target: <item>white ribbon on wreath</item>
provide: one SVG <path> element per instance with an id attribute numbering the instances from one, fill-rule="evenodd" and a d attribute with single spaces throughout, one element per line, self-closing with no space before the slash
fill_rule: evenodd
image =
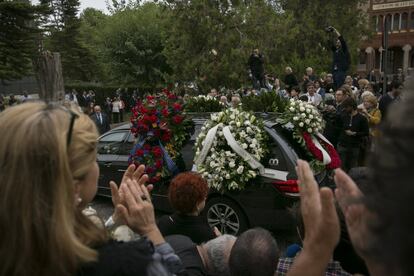
<path id="1" fill-rule="evenodd" d="M 327 165 L 331 163 L 331 158 L 327 151 L 323 148 L 318 139 L 313 135 L 311 135 L 313 143 L 314 143 L 317 148 L 321 151 L 323 158 L 323 160 L 322 161 L 324 165 Z M 332 145 L 323 135 L 318 132 L 316 135 L 317 137 L 326 143 L 332 146 Z"/>
<path id="2" fill-rule="evenodd" d="M 266 177 L 279 180 L 286 181 L 288 173 L 287 171 L 283 171 L 267 168 L 266 168 L 248 152 L 241 147 L 234 137 L 230 130 L 230 126 L 225 126 L 221 123 L 214 127 L 209 130 L 204 141 L 204 145 L 200 153 L 195 161 L 195 165 L 198 166 L 204 162 L 211 147 L 215 139 L 218 128 L 222 128 L 223 133 L 226 140 L 228 144 L 232 149 L 232 150 L 246 161 L 252 169 L 258 170 L 260 175 Z"/>

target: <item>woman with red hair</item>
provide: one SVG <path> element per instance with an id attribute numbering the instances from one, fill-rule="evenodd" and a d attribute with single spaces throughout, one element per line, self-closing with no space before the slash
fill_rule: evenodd
<path id="1" fill-rule="evenodd" d="M 199 216 L 201 212 L 204 208 L 208 193 L 208 184 L 199 174 L 192 172 L 184 172 L 176 176 L 170 183 L 168 195 L 169 201 L 175 212 L 171 215 L 164 216 L 160 218 L 157 224 L 162 234 L 165 236 L 177 234 L 184 235 L 190 237 L 194 243 L 200 244 L 216 237 L 219 232 L 215 227 L 214 231 L 208 224 L 204 216 Z"/>

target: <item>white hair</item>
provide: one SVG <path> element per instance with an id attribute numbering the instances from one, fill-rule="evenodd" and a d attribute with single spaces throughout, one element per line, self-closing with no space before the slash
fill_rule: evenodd
<path id="1" fill-rule="evenodd" d="M 203 245 L 207 253 L 209 264 L 210 269 L 213 271 L 209 271 L 214 275 L 220 275 L 225 276 L 230 275 L 229 265 L 228 262 L 230 254 L 231 248 L 229 245 L 230 242 L 235 242 L 236 238 L 235 236 L 225 234 L 209 241 Z"/>

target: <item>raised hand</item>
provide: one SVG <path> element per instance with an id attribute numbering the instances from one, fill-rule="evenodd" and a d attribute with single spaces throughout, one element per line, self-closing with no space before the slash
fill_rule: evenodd
<path id="1" fill-rule="evenodd" d="M 144 174 L 145 170 L 145 165 L 140 165 L 136 170 L 136 166 L 134 164 L 130 164 L 124 174 L 118 189 L 118 185 L 114 181 L 110 181 L 110 185 L 112 197 L 112 201 L 115 208 L 119 204 L 125 203 L 124 197 L 122 191 L 122 187 L 126 185 L 128 181 L 133 181 L 131 182 L 139 186 L 134 188 L 137 191 L 141 190 L 139 188 L 140 185 L 144 185 L 148 180 L 148 176 Z M 113 220 L 118 224 L 124 224 L 125 222 L 119 219 L 119 214 L 116 208 L 113 215 Z M 152 184 L 147 187 L 148 191 L 152 191 L 153 186 Z"/>
<path id="2" fill-rule="evenodd" d="M 154 244 L 158 244 L 164 242 L 164 240 L 156 224 L 154 210 L 148 190 L 144 185 L 138 185 L 135 180 L 130 180 L 128 179 L 121 189 L 125 199 L 125 204 L 119 204 L 115 207 L 128 226 L 138 234 L 147 236 Z"/>
<path id="3" fill-rule="evenodd" d="M 334 198 L 332 190 L 329 188 L 321 188 L 320 190 L 311 170 L 308 163 L 298 159 L 297 173 L 299 178 L 299 187 L 301 199 L 301 209 L 305 230 L 304 249 L 313 251 L 319 255 L 325 254 L 326 257 L 331 257 L 333 250 L 339 241 L 340 233 L 340 228 L 339 221 L 334 202 Z"/>
<path id="4" fill-rule="evenodd" d="M 335 247 L 339 241 L 340 233 L 340 228 L 339 221 L 335 207 L 333 194 L 331 189 L 325 187 L 320 190 L 311 170 L 308 163 L 299 159 L 296 168 L 299 180 L 299 188 L 301 200 L 301 210 L 305 231 L 305 235 L 303 243 L 303 250 L 295 260 L 291 268 L 287 274 L 288 276 L 317 275 L 325 275 L 325 271 Z"/>
<path id="5" fill-rule="evenodd" d="M 362 202 L 363 198 L 363 194 L 352 179 L 344 172 L 340 169 L 336 169 L 334 178 L 337 188 L 335 191 L 335 195 L 341 209 L 344 214 L 349 235 L 353 245 L 360 255 L 364 257 L 364 253 L 369 247 L 368 240 L 369 234 L 367 227 L 367 220 L 371 220 L 375 219 L 374 215 L 368 211 Z"/>

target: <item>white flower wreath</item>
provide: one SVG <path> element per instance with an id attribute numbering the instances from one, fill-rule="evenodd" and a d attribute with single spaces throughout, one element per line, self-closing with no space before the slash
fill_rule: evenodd
<path id="1" fill-rule="evenodd" d="M 310 133 L 317 133 L 322 131 L 323 127 L 323 121 L 322 117 L 316 107 L 309 103 L 304 102 L 297 100 L 291 99 L 287 108 L 284 115 L 286 121 L 291 123 L 297 128 L 303 131 Z"/>
<path id="2" fill-rule="evenodd" d="M 233 152 L 226 139 L 222 131 L 225 126 L 228 126 L 237 143 L 254 158 L 259 161 L 264 155 L 266 151 L 264 142 L 265 136 L 262 122 L 256 118 L 253 114 L 236 109 L 229 109 L 222 112 L 212 114 L 211 119 L 206 122 L 202 128 L 196 142 L 196 152 L 194 160 L 197 160 L 203 148 L 206 144 L 206 138 L 209 130 L 219 125 L 210 149 L 203 163 L 197 166 L 197 171 L 206 179 L 210 186 L 220 191 L 229 190 L 239 190 L 243 189 L 248 181 L 257 176 L 258 172 L 250 167 L 247 161 L 237 154 Z"/>

